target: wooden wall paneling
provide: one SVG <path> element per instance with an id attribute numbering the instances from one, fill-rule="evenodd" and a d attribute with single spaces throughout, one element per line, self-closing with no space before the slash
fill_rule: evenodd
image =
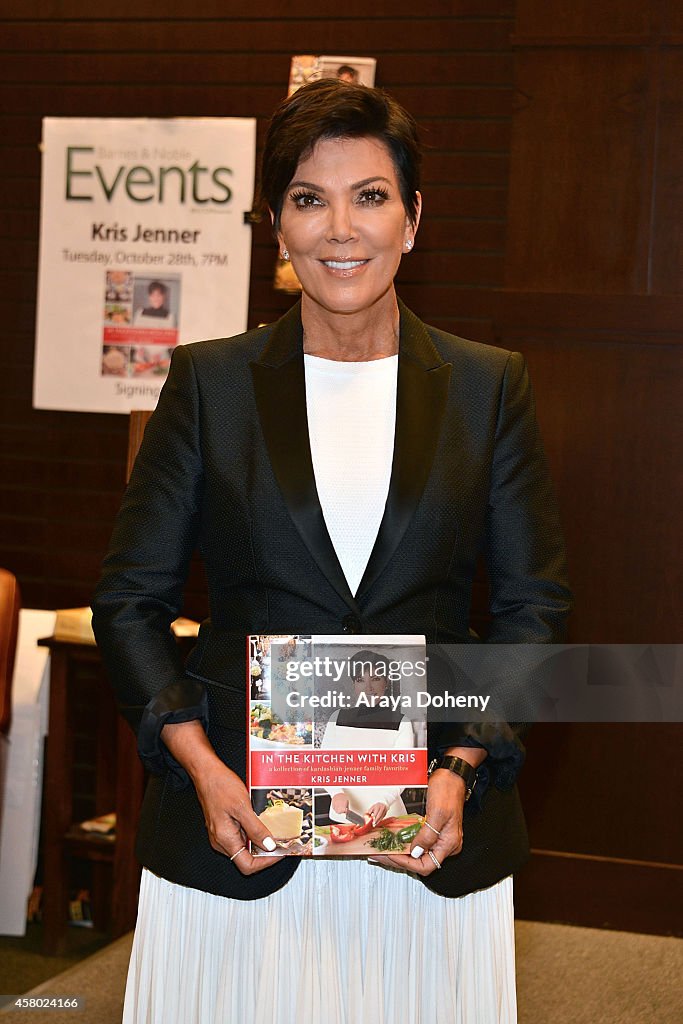
<path id="1" fill-rule="evenodd" d="M 665 101 L 675 106 L 678 65 L 674 56 L 654 44 L 640 50 L 602 36 L 599 48 L 563 46 L 562 24 L 555 36 L 534 48 L 523 46 L 517 60 L 519 107 L 513 120 L 505 290 L 495 316 L 495 335 L 505 347 L 518 347 L 540 364 L 537 388 L 550 431 L 551 456 L 565 519 L 578 607 L 573 618 L 573 636 L 588 640 L 676 639 L 680 630 L 682 581 L 672 518 L 662 495 L 681 501 L 683 484 L 675 453 L 682 439 L 680 410 L 683 369 L 683 304 L 672 295 L 664 299 L 652 293 L 652 284 L 671 291 L 681 253 L 675 200 L 660 179 L 676 190 L 676 117 L 671 117 Z M 651 255 L 677 251 L 670 262 Z M 671 410 L 663 435 L 661 409 Z M 553 424 L 563 421 L 562 431 L 552 436 Z M 553 393 L 554 412 L 547 403 Z"/>
<path id="2" fill-rule="evenodd" d="M 553 723 L 533 726 L 526 739 L 527 761 L 520 782 L 532 848 L 570 851 L 576 854 L 607 857 L 616 860 L 645 860 L 658 863 L 683 865 L 683 833 L 671 808 L 683 804 L 683 764 L 679 756 L 681 731 L 678 724 L 628 723 Z M 641 790 L 641 767 L 637 757 L 624 759 L 624 749 L 634 751 L 656 750 L 656 760 L 672 767 L 665 780 L 649 785 L 647 801 L 638 807 L 638 826 L 634 828 L 634 794 Z M 594 767 L 590 788 L 576 784 L 575 766 L 579 756 Z M 604 828 L 607 816 L 610 828 Z"/>
<path id="3" fill-rule="evenodd" d="M 683 867 L 649 861 L 645 859 L 629 860 L 572 854 L 561 851 L 532 850 L 530 861 L 515 877 L 515 912 L 516 918 L 569 924 L 586 927 L 683 937 L 679 908 L 683 900 Z"/>
<path id="4" fill-rule="evenodd" d="M 677 642 L 682 636 L 681 601 L 683 582 L 679 551 L 680 528 L 674 510 L 683 503 L 683 472 L 679 455 L 683 448 L 683 419 L 678 412 L 683 386 L 683 337 L 674 344 L 624 344 L 615 332 L 610 338 L 586 332 L 562 333 L 538 329 L 503 332 L 502 343 L 525 352 L 537 398 L 538 415 L 559 499 L 576 602 L 571 628 L 572 638 L 586 643 Z"/>
<path id="5" fill-rule="evenodd" d="M 663 21 L 662 41 L 671 45 L 683 45 L 683 6 L 676 0 L 666 0 Z"/>
<path id="6" fill-rule="evenodd" d="M 527 762 L 519 780 L 528 825 L 532 851 L 531 862 L 515 877 L 515 904 L 517 917 L 539 920 L 569 921 L 584 926 L 683 935 L 680 907 L 683 900 L 683 837 L 674 811 L 683 798 L 683 774 L 680 756 L 681 725 L 629 724 L 536 724 L 527 737 Z M 655 751 L 656 776 L 644 781 L 640 761 L 634 752 Z"/>
<path id="7" fill-rule="evenodd" d="M 659 113 L 656 161 L 657 171 L 656 188 L 654 196 L 654 221 L 651 242 L 652 255 L 650 289 L 657 294 L 683 294 L 683 150 L 680 143 L 683 133 L 683 37 L 678 48 L 663 51 L 661 57 L 661 104 Z"/>
<path id="8" fill-rule="evenodd" d="M 407 18 L 363 17 L 354 24 L 350 17 L 338 18 L 333 15 L 309 16 L 302 21 L 279 17 L 265 24 L 257 19 L 226 17 L 208 20 L 195 10 L 186 18 L 175 20 L 169 16 L 159 19 L 157 8 L 142 19 L 107 18 L 75 20 L 55 18 L 40 19 L 42 4 L 33 2 L 34 11 L 27 7 L 22 21 L 3 23 L 2 48 L 12 52 L 44 53 L 70 51 L 81 53 L 213 53 L 258 55 L 260 63 L 267 62 L 271 68 L 261 67 L 264 75 L 275 75 L 274 67 L 285 72 L 285 89 L 294 29 L 298 52 L 337 53 L 341 42 L 353 42 L 359 55 L 402 54 L 404 65 L 419 63 L 422 55 L 444 51 L 449 54 L 500 51 L 508 52 L 512 11 L 496 18 L 474 17 L 468 20 L 447 16 L 429 16 L 428 5 L 423 4 Z M 501 0 L 500 10 L 509 6 Z"/>
<path id="9" fill-rule="evenodd" d="M 85 79 L 117 84 L 123 79 L 133 85 L 144 85 L 175 77 L 179 56 L 176 52 L 111 52 L 83 53 L 69 50 L 61 52 L 46 52 L 39 63 L 27 63 L 22 52 L 6 52 L 0 65 L 0 81 L 36 85 L 43 83 L 81 84 Z M 385 81 L 422 86 L 427 82 L 471 85 L 478 84 L 485 88 L 500 86 L 508 88 L 512 75 L 512 58 L 510 53 L 473 53 L 465 51 L 458 53 L 424 53 L 419 60 L 390 52 L 381 58 L 382 74 Z M 249 53 L 216 51 L 210 52 L 182 53 L 184 76 L 189 84 L 223 84 L 226 79 L 226 61 L 229 65 L 230 80 L 236 83 L 282 86 L 282 65 L 289 57 L 283 53 L 277 62 L 268 63 L 265 67 Z"/>
<path id="10" fill-rule="evenodd" d="M 578 294 L 504 290 L 495 297 L 494 306 L 497 318 L 501 324 L 509 324 L 532 333 L 537 330 L 553 332 L 593 330 L 599 340 L 600 332 L 616 332 L 621 339 L 642 345 L 668 343 L 677 344 L 683 339 L 683 301 L 680 296 L 655 294 L 643 295 L 588 293 Z"/>
<path id="11" fill-rule="evenodd" d="M 683 583 L 677 511 L 683 497 L 681 399 L 683 380 L 683 304 L 678 294 L 655 294 L 671 287 L 652 254 L 676 249 L 678 226 L 662 222 L 677 213 L 675 133 L 678 122 L 665 106 L 676 108 L 676 55 L 665 50 L 675 42 L 667 26 L 672 4 L 632 1 L 595 4 L 518 0 L 516 30 L 516 108 L 513 120 L 505 281 L 494 316 L 495 340 L 526 355 L 537 397 L 538 414 L 560 502 L 576 605 L 570 638 L 584 643 L 671 642 L 681 639 Z M 528 739 L 528 762 L 519 782 L 530 827 L 533 859 L 516 880 L 516 912 L 521 916 L 595 926 L 681 934 L 678 906 L 683 898 L 683 848 L 672 810 L 681 801 L 680 725 L 569 724 L 535 726 Z M 636 770 L 643 751 L 652 752 L 657 782 Z M 661 179 L 669 186 L 658 200 Z"/>
<path id="12" fill-rule="evenodd" d="M 111 8 L 93 9 L 92 0 L 4 0 L 3 15 L 8 21 L 31 19 L 57 20 L 61 19 L 81 21 L 99 17 L 104 20 L 110 17 Z M 511 0 L 426 0 L 421 6 L 421 14 L 437 18 L 494 18 L 514 13 Z M 200 9 L 186 0 L 167 0 L 164 9 L 164 17 L 169 20 L 184 19 L 224 23 L 244 19 L 242 6 L 235 13 L 224 0 L 204 0 Z M 262 25 L 283 20 L 307 24 L 313 21 L 326 19 L 326 15 L 312 11 L 308 0 L 291 0 L 284 15 L 282 7 L 278 0 L 262 0 L 258 7 L 250 12 L 250 20 Z M 388 21 L 416 18 L 413 0 L 377 0 L 372 9 L 372 20 Z M 116 10 L 116 18 L 137 22 L 155 18 L 158 14 L 158 6 L 154 0 L 120 0 Z M 363 29 L 368 18 L 368 9 L 365 0 L 348 0 L 344 8 L 344 17 L 359 21 Z"/>
<path id="13" fill-rule="evenodd" d="M 642 224 L 649 216 L 649 183 L 642 170 L 649 166 L 647 141 L 650 133 L 647 97 L 649 62 L 647 52 L 626 49 L 616 51 L 564 50 L 527 51 L 519 54 L 509 193 L 507 288 L 528 291 L 578 292 L 626 292 L 647 290 L 647 253 Z"/>
<path id="14" fill-rule="evenodd" d="M 660 0 L 601 0 L 597 4 L 591 0 L 572 0 L 571 4 L 563 0 L 517 0 L 515 41 L 522 46 L 532 43 L 559 45 L 578 45 L 590 42 L 611 45 L 627 44 L 638 45 L 650 40 L 660 31 L 666 5 Z"/>
<path id="15" fill-rule="evenodd" d="M 456 152 L 466 150 L 495 153 L 499 152 L 508 153 L 510 141 L 510 128 L 508 116 L 483 120 L 479 119 L 475 120 L 466 117 L 424 121 L 424 115 L 420 114 L 417 119 L 421 126 L 423 142 L 428 152 L 433 149 Z"/>

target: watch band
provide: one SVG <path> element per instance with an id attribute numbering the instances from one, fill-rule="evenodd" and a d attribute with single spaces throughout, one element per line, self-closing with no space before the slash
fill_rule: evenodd
<path id="1" fill-rule="evenodd" d="M 428 776 L 431 776 L 433 772 L 439 769 L 446 769 L 460 776 L 465 781 L 466 793 L 465 800 L 468 801 L 476 784 L 477 775 L 476 770 L 470 764 L 460 757 L 446 755 L 440 758 L 434 758 L 430 763 L 428 769 Z"/>

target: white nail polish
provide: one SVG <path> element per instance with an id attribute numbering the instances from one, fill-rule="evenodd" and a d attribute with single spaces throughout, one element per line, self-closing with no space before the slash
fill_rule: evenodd
<path id="1" fill-rule="evenodd" d="M 425 850 L 421 847 L 416 845 L 411 852 L 411 856 L 416 859 L 419 859 L 423 854 Z"/>
<path id="2" fill-rule="evenodd" d="M 263 846 L 266 850 L 271 852 L 276 849 L 276 843 L 270 836 L 266 836 L 263 841 Z"/>

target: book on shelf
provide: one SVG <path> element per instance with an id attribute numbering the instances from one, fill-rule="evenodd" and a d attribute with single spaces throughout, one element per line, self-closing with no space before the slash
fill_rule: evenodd
<path id="1" fill-rule="evenodd" d="M 409 635 L 282 635 L 258 634 L 247 637 L 248 754 L 247 782 L 254 810 L 277 843 L 276 855 L 311 856 L 376 856 L 389 853 L 407 853 L 423 819 L 427 782 L 427 736 L 425 702 L 419 697 L 427 692 L 425 636 Z M 252 843 L 252 854 L 265 855 Z"/>
<path id="2" fill-rule="evenodd" d="M 94 924 L 92 918 L 91 899 L 89 890 L 85 889 L 80 889 L 75 892 L 69 900 L 68 909 L 68 919 L 69 925 L 78 927 L 93 928 Z"/>
<path id="3" fill-rule="evenodd" d="M 85 821 L 81 822 L 79 826 L 83 831 L 90 833 L 94 833 L 106 836 L 114 836 L 116 831 L 116 815 L 114 811 Z"/>
<path id="4" fill-rule="evenodd" d="M 92 611 L 88 606 L 78 608 L 58 609 L 56 613 L 56 619 L 53 634 L 55 639 L 68 642 L 83 643 L 95 645 L 95 639 L 92 628 Z"/>

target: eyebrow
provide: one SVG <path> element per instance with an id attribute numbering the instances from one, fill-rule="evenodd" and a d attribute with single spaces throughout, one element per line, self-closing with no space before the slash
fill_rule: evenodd
<path id="1" fill-rule="evenodd" d="M 383 181 L 388 184 L 392 184 L 388 178 L 380 175 L 375 175 L 362 180 L 351 185 L 351 190 L 357 190 L 373 182 Z M 311 182 L 300 180 L 295 180 L 290 183 L 289 189 L 300 187 L 308 188 L 316 192 L 325 193 L 324 188 Z"/>

